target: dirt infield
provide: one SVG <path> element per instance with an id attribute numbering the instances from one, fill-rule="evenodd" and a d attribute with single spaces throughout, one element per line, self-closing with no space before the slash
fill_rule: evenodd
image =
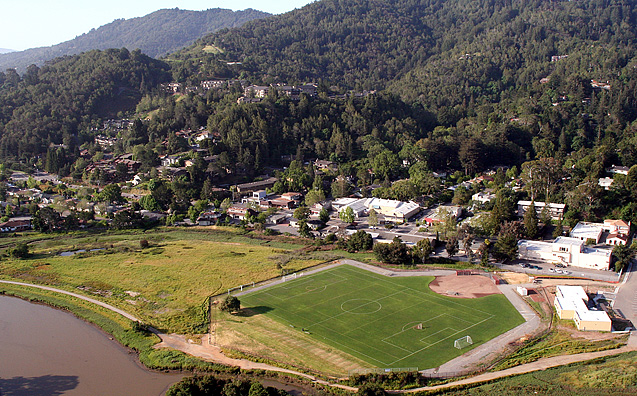
<path id="1" fill-rule="evenodd" d="M 461 276 L 453 275 L 436 277 L 429 285 L 432 290 L 437 293 L 443 295 L 460 298 L 477 298 L 494 294 L 502 294 L 492 280 L 484 276 L 476 275 Z"/>

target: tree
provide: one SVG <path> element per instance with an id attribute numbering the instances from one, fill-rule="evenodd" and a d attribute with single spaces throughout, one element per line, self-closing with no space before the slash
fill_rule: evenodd
<path id="1" fill-rule="evenodd" d="M 219 309 L 225 312 L 238 312 L 240 309 L 240 301 L 237 297 L 230 295 L 219 305 Z"/>
<path id="2" fill-rule="evenodd" d="M 412 256 L 424 264 L 426 263 L 429 257 L 433 252 L 433 247 L 429 239 L 423 238 L 414 245 L 412 249 Z"/>
<path id="3" fill-rule="evenodd" d="M 350 252 L 370 250 L 373 246 L 373 240 L 372 236 L 363 230 L 359 230 L 350 236 L 347 242 L 347 250 Z"/>
<path id="4" fill-rule="evenodd" d="M 378 216 L 376 210 L 372 208 L 373 209 L 370 209 L 368 216 L 368 223 L 370 227 L 374 227 L 378 225 Z"/>
<path id="5" fill-rule="evenodd" d="M 253 382 L 249 390 L 248 396 L 269 396 L 268 392 L 263 385 L 259 382 Z M 274 91 L 276 90 L 271 90 Z"/>
<path id="6" fill-rule="evenodd" d="M 531 202 L 531 204 L 525 213 L 523 219 L 525 234 L 528 239 L 535 239 L 538 234 L 538 218 L 537 213 L 535 207 L 535 202 Z"/>
<path id="7" fill-rule="evenodd" d="M 346 178 L 342 176 L 338 176 L 335 181 L 331 185 L 331 192 L 333 197 L 336 198 L 344 197 L 350 194 L 350 187 L 349 183 Z"/>
<path id="8" fill-rule="evenodd" d="M 450 236 L 446 242 L 445 247 L 449 257 L 453 257 L 458 252 L 459 248 L 458 238 L 455 236 Z"/>
<path id="9" fill-rule="evenodd" d="M 491 243 L 489 239 L 485 239 L 483 243 L 481 245 L 478 250 L 478 252 L 480 255 L 480 261 L 482 266 L 484 266 L 488 265 L 489 261 L 489 256 L 491 247 Z"/>
<path id="10" fill-rule="evenodd" d="M 309 218 L 310 214 L 310 209 L 306 206 L 299 206 L 294 212 L 292 216 L 298 220 L 305 220 Z"/>
<path id="11" fill-rule="evenodd" d="M 616 272 L 620 272 L 630 261 L 634 257 L 635 251 L 632 246 L 622 245 L 616 245 L 612 251 L 612 255 L 614 259 L 614 267 Z"/>
<path id="12" fill-rule="evenodd" d="M 352 208 L 348 206 L 343 210 L 339 212 L 339 218 L 344 222 L 349 224 L 353 224 L 355 220 L 355 216 L 354 212 Z"/>
<path id="13" fill-rule="evenodd" d="M 515 221 L 507 221 L 502 226 L 499 231 L 496 243 L 494 245 L 494 257 L 499 260 L 506 261 L 518 259 L 518 248 L 517 244 L 522 234 L 520 223 Z"/>
<path id="14" fill-rule="evenodd" d="M 326 208 L 322 208 L 320 212 L 319 213 L 319 220 L 324 224 L 328 222 L 330 217 L 329 214 L 328 210 Z"/>
<path id="15" fill-rule="evenodd" d="M 305 202 L 307 206 L 311 206 L 315 204 L 320 202 L 325 201 L 326 197 L 322 190 L 311 190 L 306 194 L 305 198 Z"/>
<path id="16" fill-rule="evenodd" d="M 467 234 L 466 234 L 463 240 L 463 251 L 464 249 L 466 255 L 470 262 L 472 260 L 474 255 L 473 251 L 471 247 L 473 243 L 475 238 L 473 234 L 469 233 Z"/>
<path id="17" fill-rule="evenodd" d="M 25 243 L 20 243 L 15 246 L 15 247 L 10 249 L 9 252 L 11 257 L 18 258 L 20 259 L 28 257 L 29 253 L 29 249 L 27 244 Z"/>
<path id="18" fill-rule="evenodd" d="M 376 384 L 370 383 L 366 383 L 359 387 L 359 388 L 357 393 L 355 394 L 362 396 L 383 396 L 387 395 L 387 394 L 383 388 Z"/>
<path id="19" fill-rule="evenodd" d="M 411 256 L 407 247 L 397 235 L 390 244 L 382 243 L 378 243 L 374 245 L 374 252 L 378 260 L 392 264 L 407 264 L 411 262 Z"/>
<path id="20" fill-rule="evenodd" d="M 98 199 L 103 202 L 116 203 L 123 202 L 124 200 L 121 194 L 121 187 L 117 184 L 108 184 L 98 195 Z"/>
<path id="21" fill-rule="evenodd" d="M 298 221 L 299 235 L 302 237 L 307 238 L 311 238 L 312 236 L 311 230 L 306 220 L 303 219 Z"/>
<path id="22" fill-rule="evenodd" d="M 554 239 L 562 235 L 563 231 L 563 221 L 561 215 L 558 220 L 552 235 Z"/>
<path id="23" fill-rule="evenodd" d="M 59 214 L 51 207 L 45 207 L 38 210 L 33 217 L 32 224 L 35 230 L 42 232 L 50 232 L 56 229 L 59 225 L 61 218 Z"/>

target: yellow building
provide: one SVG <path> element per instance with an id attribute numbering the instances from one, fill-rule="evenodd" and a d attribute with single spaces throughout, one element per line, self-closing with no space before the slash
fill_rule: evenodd
<path id="1" fill-rule="evenodd" d="M 556 295 L 554 303 L 558 316 L 562 319 L 568 320 L 573 319 L 579 331 L 612 331 L 612 323 L 609 317 L 604 311 L 590 310 L 588 306 L 589 299 L 587 294 L 581 286 L 556 286 Z"/>

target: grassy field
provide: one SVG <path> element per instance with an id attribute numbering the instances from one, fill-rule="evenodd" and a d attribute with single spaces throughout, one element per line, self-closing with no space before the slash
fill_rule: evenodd
<path id="1" fill-rule="evenodd" d="M 457 299 L 436 294 L 427 287 L 433 277 L 412 277 L 390 278 L 353 267 L 344 265 L 311 275 L 298 277 L 292 280 L 242 296 L 242 305 L 254 314 L 268 316 L 304 335 L 346 352 L 370 365 L 383 368 L 414 367 L 421 369 L 435 367 L 500 334 L 522 323 L 523 319 L 503 295 L 494 295 L 476 299 Z M 454 340 L 469 334 L 473 340 L 473 346 L 461 350 L 454 348 Z"/>
<path id="2" fill-rule="evenodd" d="M 280 275 L 283 270 L 295 271 L 321 262 L 322 258 L 296 250 L 304 245 L 287 243 L 280 240 L 264 240 L 248 238 L 235 229 L 160 229 L 147 232 L 136 231 L 89 234 L 56 235 L 28 234 L 21 238 L 28 241 L 31 255 L 28 259 L 10 259 L 6 257 L 0 262 L 0 276 L 5 279 L 14 279 L 43 284 L 47 284 L 101 298 L 140 317 L 145 321 L 165 331 L 187 333 L 199 332 L 207 329 L 207 297 L 237 286 L 267 279 Z M 10 245 L 19 242 L 20 238 L 3 238 L 0 243 Z M 61 252 L 80 250 L 89 252 L 60 257 Z M 150 247 L 143 250 L 138 242 L 143 239 L 150 241 Z"/>

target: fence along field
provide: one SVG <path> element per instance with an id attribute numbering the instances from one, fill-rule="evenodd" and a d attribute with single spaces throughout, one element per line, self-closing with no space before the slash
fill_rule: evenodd
<path id="1" fill-rule="evenodd" d="M 428 286 L 434 277 L 409 277 L 391 278 L 347 265 L 343 265 L 317 273 L 298 277 L 265 289 L 249 293 L 241 297 L 243 306 L 271 317 L 280 322 L 361 359 L 376 367 L 384 368 L 401 367 L 417 367 L 421 369 L 435 367 L 469 350 L 522 323 L 523 319 L 503 295 L 493 295 L 475 299 L 459 299 L 439 295 L 431 291 Z M 460 350 L 454 347 L 454 340 L 467 335 L 471 337 L 473 344 Z"/>

